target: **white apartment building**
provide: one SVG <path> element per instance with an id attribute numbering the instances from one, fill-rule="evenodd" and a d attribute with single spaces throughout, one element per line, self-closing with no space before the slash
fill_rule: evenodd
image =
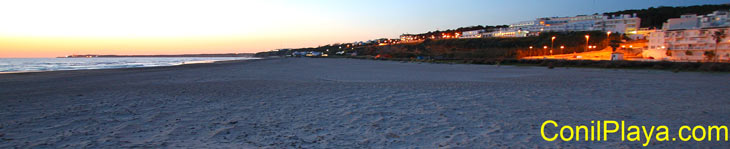
<path id="1" fill-rule="evenodd" d="M 512 24 L 507 29 L 496 31 L 489 34 L 495 37 L 522 37 L 526 36 L 531 32 L 558 32 L 581 31 L 610 31 L 616 33 L 636 34 L 639 27 L 640 19 L 635 15 L 615 15 L 611 16 L 597 15 L 582 15 L 571 17 L 559 17 L 541 18 L 531 21 L 524 21 Z"/>
<path id="2" fill-rule="evenodd" d="M 462 32 L 462 35 L 458 38 L 480 38 L 482 37 L 482 33 L 486 32 L 485 31 L 484 29 L 479 29 L 481 30 L 466 31 Z"/>
<path id="3" fill-rule="evenodd" d="M 700 61 L 707 60 L 705 54 L 706 51 L 714 51 L 717 45 L 717 55 L 719 59 L 725 61 L 730 60 L 730 41 L 726 38 L 716 45 L 714 38 L 711 36 L 717 31 L 724 30 L 726 34 L 730 32 L 730 27 L 720 27 L 718 28 L 685 29 L 670 30 L 666 30 L 664 34 L 664 45 L 669 52 L 668 55 L 672 60 L 683 61 Z"/>
<path id="4" fill-rule="evenodd" d="M 730 37 L 724 38 L 720 43 L 716 44 L 715 39 L 711 36 L 717 31 L 725 30 L 726 36 L 730 33 L 730 24 L 727 11 L 716 11 L 710 14 L 698 16 L 694 14 L 683 15 L 679 18 L 673 18 L 668 20 L 663 25 L 663 29 L 651 33 L 647 38 L 649 42 L 648 50 L 644 51 L 646 57 L 662 58 L 677 61 L 703 61 L 707 60 L 706 51 L 714 51 L 717 45 L 717 58 L 722 61 L 726 61 L 730 60 Z M 663 51 L 664 55 L 661 54 Z"/>
<path id="5" fill-rule="evenodd" d="M 636 14 L 631 15 L 625 14 L 623 15 L 604 16 L 604 18 L 596 23 L 596 28 L 600 28 L 602 31 L 618 33 L 633 34 L 637 34 L 641 21 L 640 18 L 636 17 Z"/>
<path id="6" fill-rule="evenodd" d="M 496 31 L 488 32 L 483 33 L 482 36 L 487 37 L 527 37 L 530 33 L 530 31 L 523 30 L 519 29 L 515 30 L 511 28 L 504 28 Z"/>
<path id="7" fill-rule="evenodd" d="M 726 27 L 730 26 L 730 21 L 729 16 L 730 18 L 730 13 L 727 11 L 714 11 L 713 13 L 705 15 L 700 18 L 700 26 L 707 27 Z"/>
<path id="8" fill-rule="evenodd" d="M 673 18 L 666 21 L 663 25 L 663 29 L 667 30 L 686 29 L 695 29 L 713 27 L 730 27 L 730 21 L 728 11 L 714 11 L 713 13 L 699 16 L 695 14 L 689 14 L 683 15 L 679 18 Z"/>
<path id="9" fill-rule="evenodd" d="M 700 27 L 699 21 L 700 17 L 695 14 L 687 14 L 685 15 L 681 15 L 681 17 L 679 18 L 672 18 L 667 20 L 663 25 L 662 29 L 667 30 L 688 29 L 695 29 Z"/>
<path id="10" fill-rule="evenodd" d="M 656 30 L 656 29 L 649 32 L 647 33 L 646 37 L 648 40 L 647 49 L 643 50 L 642 53 L 642 57 L 645 59 L 670 60 L 670 59 L 671 58 L 667 56 L 667 48 L 665 44 L 664 37 L 665 35 L 663 30 Z"/>

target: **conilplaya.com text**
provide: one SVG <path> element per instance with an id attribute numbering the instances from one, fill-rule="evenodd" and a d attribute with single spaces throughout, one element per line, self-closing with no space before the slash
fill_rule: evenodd
<path id="1" fill-rule="evenodd" d="M 616 121 L 610 120 L 596 121 L 592 121 L 587 125 L 562 125 L 553 120 L 546 120 L 541 124 L 540 131 L 541 137 L 546 141 L 563 141 L 567 142 L 574 141 L 607 141 L 609 137 L 615 137 L 623 141 L 641 142 L 643 146 L 647 146 L 652 141 L 695 141 L 700 142 L 705 141 L 713 141 L 728 142 L 728 128 L 724 125 L 699 125 L 691 126 L 683 125 L 675 132 L 671 132 L 668 126 L 663 125 L 653 126 L 648 126 L 626 125 L 626 121 Z"/>

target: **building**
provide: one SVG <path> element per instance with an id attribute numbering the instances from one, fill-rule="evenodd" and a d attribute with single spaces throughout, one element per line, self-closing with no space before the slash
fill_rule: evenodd
<path id="1" fill-rule="evenodd" d="M 695 14 L 687 14 L 683 15 L 679 18 L 673 18 L 666 21 L 663 25 L 663 29 L 667 30 L 688 29 L 694 29 L 714 27 L 730 27 L 730 21 L 728 11 L 714 11 L 713 13 L 699 16 Z"/>
<path id="2" fill-rule="evenodd" d="M 664 45 L 669 52 L 666 53 L 674 60 L 679 61 L 702 61 L 707 60 L 708 56 L 704 54 L 709 51 L 714 51 L 717 45 L 717 55 L 719 60 L 726 61 L 730 59 L 730 42 L 726 38 L 716 45 L 714 38 L 712 36 L 714 32 L 723 30 L 727 33 L 730 33 L 730 27 L 719 27 L 715 28 L 686 29 L 666 30 L 664 34 Z"/>
<path id="3" fill-rule="evenodd" d="M 598 30 L 595 28 L 595 24 L 603 19 L 603 16 L 599 15 L 580 15 L 573 17 L 563 17 L 541 18 L 538 19 L 539 25 L 541 26 L 540 30 L 543 31 L 563 32 L 572 31 L 587 31 Z M 534 31 L 536 30 L 531 30 Z"/>
<path id="4" fill-rule="evenodd" d="M 539 35 L 540 32 L 559 32 L 582 31 L 610 31 L 614 33 L 637 34 L 638 29 L 641 21 L 635 14 L 631 15 L 625 14 L 623 15 L 615 15 L 611 16 L 601 15 L 582 15 L 571 17 L 558 17 L 540 18 L 530 21 L 524 21 L 512 24 L 506 29 L 494 31 L 489 33 L 489 36 L 496 37 L 523 37 L 533 35 Z"/>
<path id="5" fill-rule="evenodd" d="M 462 33 L 461 37 L 458 38 L 483 38 L 482 33 L 486 32 L 486 30 L 482 29 L 479 30 L 467 31 L 462 32 Z"/>
<path id="6" fill-rule="evenodd" d="M 401 35 L 400 36 L 400 41 L 403 43 L 415 43 L 424 41 L 426 37 L 424 36 L 426 35 L 421 35 L 407 34 L 403 34 Z"/>
<path id="7" fill-rule="evenodd" d="M 699 20 L 701 19 L 695 14 L 688 14 L 684 15 L 681 15 L 680 18 L 673 18 L 669 19 L 663 24 L 662 29 L 667 30 L 688 29 L 695 29 L 700 27 Z"/>
<path id="8" fill-rule="evenodd" d="M 728 11 L 714 11 L 713 13 L 705 15 L 700 17 L 700 22 L 699 22 L 701 27 L 726 27 L 730 26 L 730 19 L 728 19 L 729 15 Z"/>
<path id="9" fill-rule="evenodd" d="M 647 33 L 645 37 L 646 37 L 648 41 L 646 50 L 642 51 L 642 57 L 645 59 L 669 60 L 670 60 L 668 56 L 667 55 L 667 48 L 665 45 L 664 36 L 664 31 L 655 29 L 650 32 Z"/>
<path id="10" fill-rule="evenodd" d="M 655 57 L 653 58 L 665 57 L 665 59 L 677 61 L 707 61 L 709 57 L 706 53 L 711 51 L 714 52 L 717 48 L 717 58 L 722 61 L 730 61 L 730 38 L 726 37 L 716 44 L 715 39 L 711 36 L 716 32 L 723 31 L 727 34 L 730 33 L 730 23 L 728 20 L 728 11 L 716 11 L 710 14 L 704 15 L 689 14 L 683 15 L 679 18 L 673 18 L 664 23 L 662 30 L 658 30 L 649 34 L 647 38 L 649 42 L 647 51 L 644 51 L 644 57 Z M 660 54 L 664 51 L 664 55 Z"/>
<path id="11" fill-rule="evenodd" d="M 530 32 L 525 30 L 510 28 L 503 28 L 496 31 L 491 32 L 483 33 L 483 36 L 488 37 L 527 37 Z"/>
<path id="12" fill-rule="evenodd" d="M 599 29 L 602 31 L 617 33 L 623 33 L 631 35 L 636 34 L 639 29 L 640 25 L 641 19 L 636 16 L 636 14 L 631 15 L 625 14 L 621 15 L 605 16 L 601 20 L 596 23 L 594 28 Z"/>

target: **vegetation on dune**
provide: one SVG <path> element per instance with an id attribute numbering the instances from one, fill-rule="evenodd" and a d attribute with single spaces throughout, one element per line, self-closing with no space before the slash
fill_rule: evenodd
<path id="1" fill-rule="evenodd" d="M 551 43 L 551 37 L 557 37 L 552 47 L 554 54 L 558 54 L 578 52 L 583 52 L 586 48 L 586 43 L 585 34 L 590 36 L 588 44 L 601 48 L 591 50 L 597 50 L 608 45 L 606 40 L 607 36 L 605 32 L 597 31 L 590 31 L 588 32 L 546 32 L 534 37 L 510 38 L 484 38 L 462 39 L 434 40 L 427 40 L 421 43 L 415 44 L 403 44 L 384 46 L 375 46 L 356 49 L 361 54 L 368 55 L 387 54 L 397 58 L 404 58 L 422 56 L 427 56 L 438 59 L 453 59 L 476 58 L 518 58 L 531 55 L 549 54 Z M 619 39 L 619 35 L 611 35 L 611 39 Z M 559 48 L 562 46 L 566 47 L 563 49 Z"/>

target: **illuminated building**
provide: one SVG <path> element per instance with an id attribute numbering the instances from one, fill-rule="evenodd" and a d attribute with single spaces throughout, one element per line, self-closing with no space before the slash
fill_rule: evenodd
<path id="1" fill-rule="evenodd" d="M 647 55 L 655 55 L 664 51 L 664 55 L 670 60 L 679 61 L 702 61 L 707 60 L 707 56 L 703 55 L 708 51 L 713 51 L 717 48 L 717 58 L 722 61 L 726 61 L 730 60 L 730 38 L 726 37 L 716 45 L 715 40 L 712 36 L 716 31 L 724 30 L 726 34 L 730 33 L 730 23 L 728 19 L 728 11 L 716 11 L 710 14 L 704 15 L 689 14 L 683 15 L 679 18 L 668 19 L 663 25 L 662 30 L 658 30 L 650 34 L 647 38 L 649 41 L 649 50 Z"/>

